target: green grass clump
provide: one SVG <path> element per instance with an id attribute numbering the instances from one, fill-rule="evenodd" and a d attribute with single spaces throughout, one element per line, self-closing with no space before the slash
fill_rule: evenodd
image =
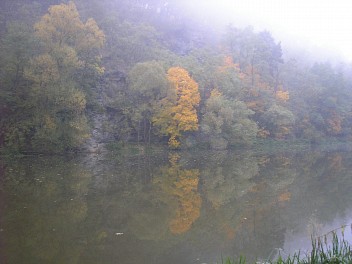
<path id="1" fill-rule="evenodd" d="M 345 237 L 339 238 L 336 233 L 333 233 L 332 241 L 328 241 L 326 234 L 323 239 L 320 237 L 316 239 L 312 239 L 312 248 L 310 252 L 302 254 L 301 252 L 295 253 L 294 255 L 284 258 L 280 255 L 274 260 L 260 261 L 254 262 L 257 264 L 345 264 L 352 263 L 352 255 L 350 243 L 343 238 Z M 237 261 L 229 258 L 225 259 L 222 259 L 222 264 L 249 264 L 244 257 L 240 257 Z"/>

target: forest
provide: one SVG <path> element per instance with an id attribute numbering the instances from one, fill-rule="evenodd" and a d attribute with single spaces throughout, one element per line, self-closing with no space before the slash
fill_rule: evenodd
<path id="1" fill-rule="evenodd" d="M 230 148 L 247 147 L 260 142 L 285 141 L 318 144 L 329 140 L 346 142 L 352 137 L 352 65 L 342 61 L 329 61 L 325 58 L 315 58 L 307 56 L 295 56 L 267 31 L 256 31 L 251 27 L 242 28 L 232 24 L 218 31 L 207 24 L 198 23 L 174 1 L 156 0 L 80 0 L 70 1 L 48 0 L 1 0 L 0 8 L 0 150 L 4 152 L 27 153 L 56 153 L 72 151 L 94 150 L 93 145 L 135 143 L 148 145 L 153 144 L 167 145 L 172 149 L 200 147 L 220 150 Z"/>

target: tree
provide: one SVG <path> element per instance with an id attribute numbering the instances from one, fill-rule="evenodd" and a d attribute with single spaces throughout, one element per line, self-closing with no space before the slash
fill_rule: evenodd
<path id="1" fill-rule="evenodd" d="M 241 71 L 238 64 L 234 63 L 231 56 L 227 56 L 224 58 L 224 62 L 222 66 L 218 67 L 218 70 L 213 75 L 215 76 L 214 85 L 221 93 L 229 99 L 236 100 L 241 100 L 246 92 L 243 88 L 242 82 L 245 75 Z"/>
<path id="2" fill-rule="evenodd" d="M 169 96 L 160 101 L 159 105 L 159 109 L 153 120 L 154 124 L 160 128 L 160 133 L 166 135 L 170 136 L 168 145 L 172 148 L 178 148 L 180 144 L 177 138 L 181 137 L 181 132 L 192 131 L 198 130 L 198 119 L 196 107 L 199 105 L 200 97 L 198 89 L 198 85 L 189 75 L 185 69 L 178 67 L 173 67 L 168 70 L 167 78 L 172 88 L 172 91 Z"/>
<path id="3" fill-rule="evenodd" d="M 44 53 L 49 53 L 55 60 L 61 70 L 61 72 L 65 74 L 67 78 L 73 78 L 78 82 L 81 89 L 85 88 L 85 93 L 90 95 L 93 84 L 96 79 L 97 75 L 102 73 L 104 69 L 100 65 L 100 51 L 105 41 L 105 35 L 99 28 L 94 19 L 90 18 L 84 24 L 81 20 L 75 4 L 72 1 L 67 4 L 54 5 L 50 7 L 47 14 L 43 16 L 39 22 L 34 25 L 36 31 L 36 35 L 40 38 L 44 45 Z"/>
<path id="4" fill-rule="evenodd" d="M 254 114 L 254 112 L 247 108 L 243 102 L 235 100 L 236 101 L 230 101 L 217 90 L 216 89 L 211 92 L 211 95 L 207 101 L 201 126 L 203 133 L 209 137 L 210 144 L 213 149 L 226 149 L 228 145 L 249 144 L 256 138 L 258 128 L 255 122 L 249 119 L 249 116 Z"/>
<path id="5" fill-rule="evenodd" d="M 264 124 L 265 122 L 267 128 L 270 132 L 270 134 L 275 136 L 278 139 L 282 139 L 284 138 L 291 133 L 291 130 L 295 120 L 295 117 L 293 113 L 288 109 L 282 106 L 275 104 L 274 104 L 263 114 Z"/>
<path id="6" fill-rule="evenodd" d="M 129 106 L 124 109 L 138 135 L 137 139 L 139 143 L 141 133 L 142 134 L 144 141 L 150 143 L 150 139 L 152 126 L 152 118 L 156 111 L 157 102 L 167 95 L 167 81 L 164 68 L 157 61 L 149 61 L 151 62 L 138 63 L 132 68 L 128 75 L 128 91 L 126 96 L 129 101 Z"/>
<path id="7" fill-rule="evenodd" d="M 256 74 L 260 76 L 261 81 L 266 83 L 276 90 L 278 85 L 279 69 L 279 65 L 283 63 L 282 56 L 281 43 L 276 44 L 270 32 L 266 31 L 255 33 L 251 27 L 248 27 L 242 30 L 230 26 L 227 30 L 227 33 L 225 37 L 225 45 L 233 58 L 235 63 L 238 63 L 241 70 L 249 76 L 249 85 L 252 89 L 256 86 L 257 78 Z"/>
<path id="8" fill-rule="evenodd" d="M 199 218 L 202 200 L 198 191 L 199 179 L 200 173 L 198 169 L 183 169 L 179 162 L 180 157 L 177 153 L 169 155 L 169 166 L 165 166 L 160 168 L 163 177 L 155 177 L 153 183 L 159 185 L 162 191 L 172 196 L 172 201 L 177 201 L 177 207 L 172 218 L 169 223 L 169 228 L 172 234 L 181 234 L 187 232 L 195 221 Z"/>
<path id="9" fill-rule="evenodd" d="M 0 111 L 1 115 L 0 122 L 0 147 L 6 144 L 7 150 L 17 151 L 24 147 L 29 127 L 30 112 L 27 105 L 27 100 L 29 96 L 28 82 L 24 77 L 24 69 L 28 66 L 30 58 L 36 53 L 37 42 L 33 34 L 33 30 L 27 25 L 17 22 L 7 24 L 6 32 L 0 42 L 0 58 L 1 62 L 0 69 Z"/>
<path id="10" fill-rule="evenodd" d="M 46 150 L 57 151 L 68 150 L 76 148 L 88 137 L 88 126 L 85 114 L 87 100 L 92 102 L 91 92 L 97 76 L 104 70 L 100 65 L 99 50 L 103 46 L 105 38 L 104 34 L 99 28 L 93 19 L 88 19 L 85 25 L 80 19 L 79 14 L 74 3 L 70 3 L 51 6 L 47 14 L 43 16 L 39 22 L 34 25 L 36 35 L 42 44 L 41 53 L 31 59 L 29 65 L 24 72 L 25 77 L 31 81 L 31 91 L 29 99 L 32 116 L 31 140 L 35 149 L 41 151 Z"/>

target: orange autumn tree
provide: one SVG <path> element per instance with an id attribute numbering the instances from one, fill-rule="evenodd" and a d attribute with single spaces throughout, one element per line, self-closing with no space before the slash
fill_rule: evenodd
<path id="1" fill-rule="evenodd" d="M 158 185 L 163 193 L 171 195 L 172 199 L 171 199 L 176 205 L 172 218 L 169 222 L 169 229 L 172 234 L 182 234 L 186 232 L 191 228 L 193 223 L 199 218 L 202 201 L 201 197 L 198 191 L 200 173 L 198 169 L 183 169 L 179 163 L 180 155 L 174 153 L 169 155 L 170 166 L 165 166 L 160 169 L 162 177 L 155 177 L 153 180 L 154 184 Z"/>
<path id="2" fill-rule="evenodd" d="M 339 116 L 337 112 L 333 110 L 334 111 L 330 111 L 329 116 L 326 121 L 327 125 L 327 130 L 330 134 L 335 135 L 337 135 L 341 133 L 342 129 L 342 121 L 343 121 L 341 117 Z"/>
<path id="3" fill-rule="evenodd" d="M 179 139 L 181 136 L 181 132 L 192 131 L 198 130 L 198 120 L 196 107 L 199 105 L 200 100 L 200 96 L 197 83 L 191 78 L 186 70 L 180 67 L 173 67 L 168 70 L 167 77 L 171 87 L 171 93 L 159 103 L 159 109 L 153 119 L 153 124 L 160 128 L 160 134 L 166 135 L 170 136 L 168 143 L 170 148 L 178 148 L 180 144 Z"/>
<path id="4" fill-rule="evenodd" d="M 276 99 L 282 102 L 287 102 L 289 99 L 289 92 L 287 91 L 278 90 L 277 92 L 276 90 Z"/>

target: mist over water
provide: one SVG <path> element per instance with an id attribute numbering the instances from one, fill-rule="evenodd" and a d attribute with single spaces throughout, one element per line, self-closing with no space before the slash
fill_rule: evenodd
<path id="1" fill-rule="evenodd" d="M 268 259 L 281 250 L 286 254 L 309 248 L 311 236 L 318 237 L 352 223 L 351 169 L 352 156 L 349 144 L 352 139 L 352 66 L 346 63 L 351 46 L 347 25 L 352 24 L 346 10 L 351 10 L 349 2 L 283 1 L 253 1 L 77 0 L 68 3 L 55 0 L 37 1 L 0 1 L 0 204 L 0 263 L 214 263 L 224 257 L 246 256 L 247 260 Z"/>

